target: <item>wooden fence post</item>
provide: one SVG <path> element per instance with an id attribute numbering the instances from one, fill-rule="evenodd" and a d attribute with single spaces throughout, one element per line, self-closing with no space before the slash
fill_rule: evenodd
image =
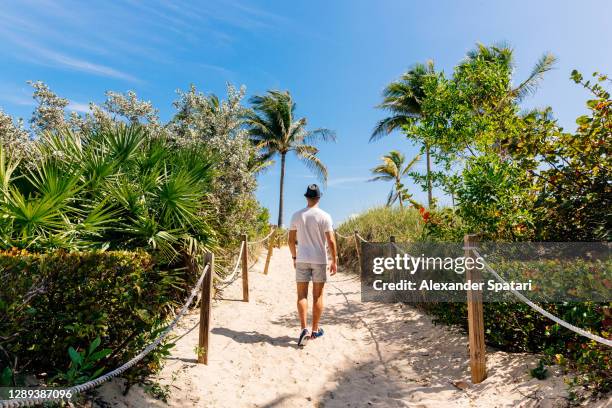
<path id="1" fill-rule="evenodd" d="M 476 384 L 481 382 L 487 377 L 486 370 L 486 357 L 485 342 L 482 291 L 469 289 L 467 293 L 468 325 L 470 363 L 472 383 Z M 464 247 L 466 262 L 470 258 L 474 259 L 474 255 L 471 248 L 475 248 L 478 239 L 476 235 L 464 235 Z M 482 277 L 480 271 L 473 267 L 474 262 L 472 259 L 470 268 L 466 264 L 466 279 L 473 284 L 482 282 Z"/>
<path id="2" fill-rule="evenodd" d="M 264 274 L 267 275 L 268 273 L 270 261 L 273 254 L 274 242 L 275 242 L 276 234 L 275 228 L 276 227 L 272 226 L 272 235 L 269 239 L 268 244 L 267 254 L 265 264 L 264 270 Z"/>
<path id="3" fill-rule="evenodd" d="M 242 275 L 243 297 L 243 302 L 249 302 L 249 296 L 248 273 L 248 243 L 247 245 L 248 238 L 247 234 L 242 234 L 243 249 L 242 266 Z"/>
<path id="4" fill-rule="evenodd" d="M 213 285 L 214 265 L 214 256 L 212 252 L 207 252 L 204 257 L 204 268 L 208 263 L 209 268 L 203 280 L 201 291 L 200 314 L 199 337 L 197 356 L 197 362 L 203 364 L 208 364 L 209 350 L 209 336 L 211 317 L 211 309 Z"/>
<path id="5" fill-rule="evenodd" d="M 354 232 L 354 240 L 356 252 L 357 253 L 358 265 L 359 271 L 361 271 L 361 259 L 360 244 L 360 240 L 358 236 L 358 232 L 356 229 Z"/>

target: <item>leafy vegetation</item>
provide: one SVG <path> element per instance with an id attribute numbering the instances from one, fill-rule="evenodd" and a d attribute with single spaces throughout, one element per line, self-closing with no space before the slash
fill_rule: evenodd
<path id="1" fill-rule="evenodd" d="M 178 93 L 175 116 L 163 124 L 151 102 L 139 100 L 134 92 L 121 93 L 109 92 L 103 105 L 90 104 L 89 114 L 66 113 L 67 100 L 54 94 L 43 82 L 32 82 L 37 106 L 26 129 L 23 120 L 14 120 L 0 111 L 0 250 L 0 278 L 8 283 L 0 289 L 0 370 L 2 383 L 22 384 L 25 376 L 34 375 L 50 385 L 71 385 L 98 376 L 103 368 L 117 367 L 138 353 L 160 333 L 197 278 L 184 265 L 185 258 L 204 249 L 231 252 L 239 243 L 241 232 L 253 237 L 269 232 L 268 210 L 261 208 L 254 196 L 257 154 L 243 126 L 246 109 L 241 103 L 245 91 L 228 86 L 227 100 L 198 92 L 195 87 Z M 160 367 L 172 344 L 166 342 L 125 374 L 128 384 L 138 382 Z M 221 268 L 226 260 L 222 255 L 216 259 Z"/>
<path id="2" fill-rule="evenodd" d="M 432 208 L 430 199 L 429 210 L 417 226 L 408 222 L 399 234 L 396 221 L 380 219 L 380 230 L 409 239 L 460 243 L 465 233 L 480 233 L 483 241 L 609 241 L 612 219 L 610 213 L 612 192 L 610 182 L 612 167 L 610 144 L 611 138 L 609 78 L 596 72 L 590 81 L 574 70 L 570 78 L 593 95 L 586 103 L 590 114 L 578 117 L 576 132 L 568 133 L 559 126 L 550 108 L 523 110 L 520 105 L 523 99 L 534 92 L 547 71 L 554 67 L 555 59 L 551 54 L 543 54 L 527 78 L 513 86 L 513 51 L 506 45 L 485 46 L 480 44 L 455 67 L 451 76 L 434 69 L 433 63 L 416 66 L 386 88 L 381 107 L 394 114 L 378 123 L 371 140 L 399 129 L 406 137 L 423 145 L 430 155 L 435 169 L 424 176 L 415 172 L 409 174 L 426 191 L 431 190 L 431 183 L 449 195 L 453 203 L 453 208 Z M 581 337 L 555 324 L 521 303 L 485 303 L 486 342 L 503 349 L 545 352 L 549 363 L 559 363 L 578 370 L 577 382 L 600 392 L 610 391 L 612 385 L 610 376 L 612 356 L 609 348 Z M 546 309 L 567 321 L 610 339 L 611 303 L 574 302 L 563 304 L 542 304 Z M 465 325 L 467 315 L 464 303 L 419 304 L 443 323 Z M 368 231 L 368 225 L 355 220 L 372 219 L 372 213 L 381 210 L 371 210 L 340 226 L 341 231 L 353 230 Z M 538 276 L 552 278 L 581 266 L 556 265 L 551 268 L 536 268 Z M 610 283 L 588 271 L 577 284 L 577 291 L 585 281 L 604 287 Z M 388 240 L 387 236 L 376 236 L 375 240 Z"/>
<path id="3" fill-rule="evenodd" d="M 101 343 L 100 337 L 97 337 L 84 351 L 76 351 L 73 347 L 69 347 L 68 352 L 71 362 L 69 368 L 66 372 L 59 372 L 51 381 L 59 380 L 68 384 L 81 384 L 96 378 L 101 375 L 105 367 L 101 367 L 94 371 L 95 366 L 102 360 L 112 353 L 112 349 L 107 349 L 97 350 Z"/>
<path id="4" fill-rule="evenodd" d="M 39 375 L 47 372 L 57 385 L 69 385 L 94 376 L 104 367 L 110 368 L 119 366 L 140 352 L 143 346 L 158 334 L 160 326 L 173 315 L 174 308 L 184 301 L 185 291 L 190 284 L 183 270 L 163 268 L 147 252 L 107 251 L 67 252 L 62 250 L 45 253 L 34 253 L 16 249 L 0 253 L 0 272 L 3 284 L 0 289 L 0 372 L 8 367 L 14 374 L 23 373 L 23 367 L 28 367 L 28 374 Z M 159 367 L 160 357 L 167 353 L 167 345 L 155 350 L 124 376 L 131 382 L 139 381 L 143 375 Z"/>
<path id="5" fill-rule="evenodd" d="M 171 264 L 176 256 L 199 245 L 209 248 L 213 241 L 213 234 L 202 213 L 206 192 L 210 189 L 213 161 L 209 154 L 201 148 L 175 149 L 163 138 L 151 138 L 145 129 L 137 125 L 118 125 L 112 128 L 81 135 L 68 130 L 56 133 L 46 133 L 37 146 L 43 159 L 24 167 L 7 160 L 0 149 L 0 173 L 3 185 L 0 200 L 0 244 L 4 249 L 23 248 L 38 251 L 58 249 L 76 250 L 89 249 L 124 249 L 143 248 L 156 252 Z"/>

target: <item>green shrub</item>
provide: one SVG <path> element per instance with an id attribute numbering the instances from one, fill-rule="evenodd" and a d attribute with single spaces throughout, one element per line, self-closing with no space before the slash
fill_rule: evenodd
<path id="1" fill-rule="evenodd" d="M 396 242 L 409 242 L 417 240 L 421 237 L 423 227 L 425 223 L 423 217 L 416 208 L 379 207 L 375 207 L 343 222 L 337 229 L 340 234 L 345 235 L 353 235 L 354 231 L 358 231 L 360 235 L 369 241 L 378 242 L 387 242 L 393 234 L 396 238 Z M 357 260 L 354 239 L 345 239 L 338 237 L 338 254 L 340 264 L 351 268 L 355 268 Z"/>
<path id="2" fill-rule="evenodd" d="M 136 355 L 154 336 L 184 298 L 186 283 L 194 279 L 183 269 L 160 269 L 149 253 L 124 251 L 71 253 L 60 251 L 44 254 L 34 254 L 19 249 L 8 252 L 0 252 L 0 274 L 2 281 L 0 288 L 0 347 L 7 352 L 0 353 L 0 370 L 9 366 L 15 371 L 27 370 L 29 374 L 47 373 L 50 377 L 70 370 L 69 350 L 84 351 L 99 337 L 101 348 L 112 350 L 108 356 L 98 361 L 89 369 L 93 372 L 104 366 L 107 370 L 117 367 Z M 129 381 L 137 381 L 145 374 L 160 367 L 159 354 L 167 351 L 167 347 L 161 347 L 149 355 L 134 368 L 124 375 Z M 12 367 L 16 357 L 19 367 Z"/>
<path id="3" fill-rule="evenodd" d="M 439 209 L 433 209 L 429 211 L 429 218 L 425 224 L 422 233 L 422 240 L 438 242 L 462 242 L 465 234 L 470 233 L 467 229 L 465 224 L 459 215 L 451 208 L 441 208 Z"/>

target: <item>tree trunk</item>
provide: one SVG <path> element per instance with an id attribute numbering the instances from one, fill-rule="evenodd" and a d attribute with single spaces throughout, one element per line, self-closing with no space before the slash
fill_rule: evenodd
<path id="1" fill-rule="evenodd" d="M 428 144 L 425 144 L 426 155 L 427 177 L 428 202 L 428 206 L 431 210 L 432 206 L 433 200 L 432 192 L 431 171 L 431 164 L 430 149 Z"/>
<path id="2" fill-rule="evenodd" d="M 278 227 L 282 229 L 283 223 L 283 205 L 284 185 L 285 167 L 286 157 L 286 153 L 281 153 L 281 162 L 280 185 L 279 206 L 278 223 Z"/>
<path id="3" fill-rule="evenodd" d="M 398 181 L 397 179 L 396 184 L 396 190 L 398 195 L 399 205 L 401 209 L 403 208 L 403 204 L 402 197 L 401 189 L 398 186 L 401 184 L 399 179 Z"/>

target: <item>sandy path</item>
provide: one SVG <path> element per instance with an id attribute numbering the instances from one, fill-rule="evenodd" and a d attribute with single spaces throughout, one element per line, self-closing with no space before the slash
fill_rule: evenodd
<path id="1" fill-rule="evenodd" d="M 197 329 L 191 331 L 179 340 L 158 379 L 161 384 L 170 384 L 169 405 L 175 407 L 415 407 L 443 407 L 566 406 L 566 388 L 560 375 L 541 382 L 529 377 L 528 370 L 536 365 L 537 360 L 533 355 L 511 354 L 490 350 L 487 355 L 489 378 L 479 385 L 471 385 L 469 378 L 466 335 L 445 326 L 434 326 L 428 317 L 404 305 L 361 303 L 359 281 L 347 274 L 338 273 L 327 286 L 326 307 L 322 325 L 326 330 L 325 336 L 299 350 L 295 344 L 298 331 L 295 308 L 294 278 L 289 251 L 286 247 L 275 251 L 268 276 L 262 275 L 263 259 L 254 266 L 250 273 L 251 303 L 240 302 L 241 288 L 239 280 L 223 292 L 224 300 L 216 301 L 213 310 L 213 325 L 208 366 L 195 364 L 195 347 L 199 338 Z M 111 406 L 128 407 L 167 406 L 149 397 L 140 387 L 132 387 L 127 397 L 119 396 L 119 382 L 101 387 L 100 393 Z M 184 334 L 198 322 L 198 315 L 186 316 L 176 334 Z"/>

